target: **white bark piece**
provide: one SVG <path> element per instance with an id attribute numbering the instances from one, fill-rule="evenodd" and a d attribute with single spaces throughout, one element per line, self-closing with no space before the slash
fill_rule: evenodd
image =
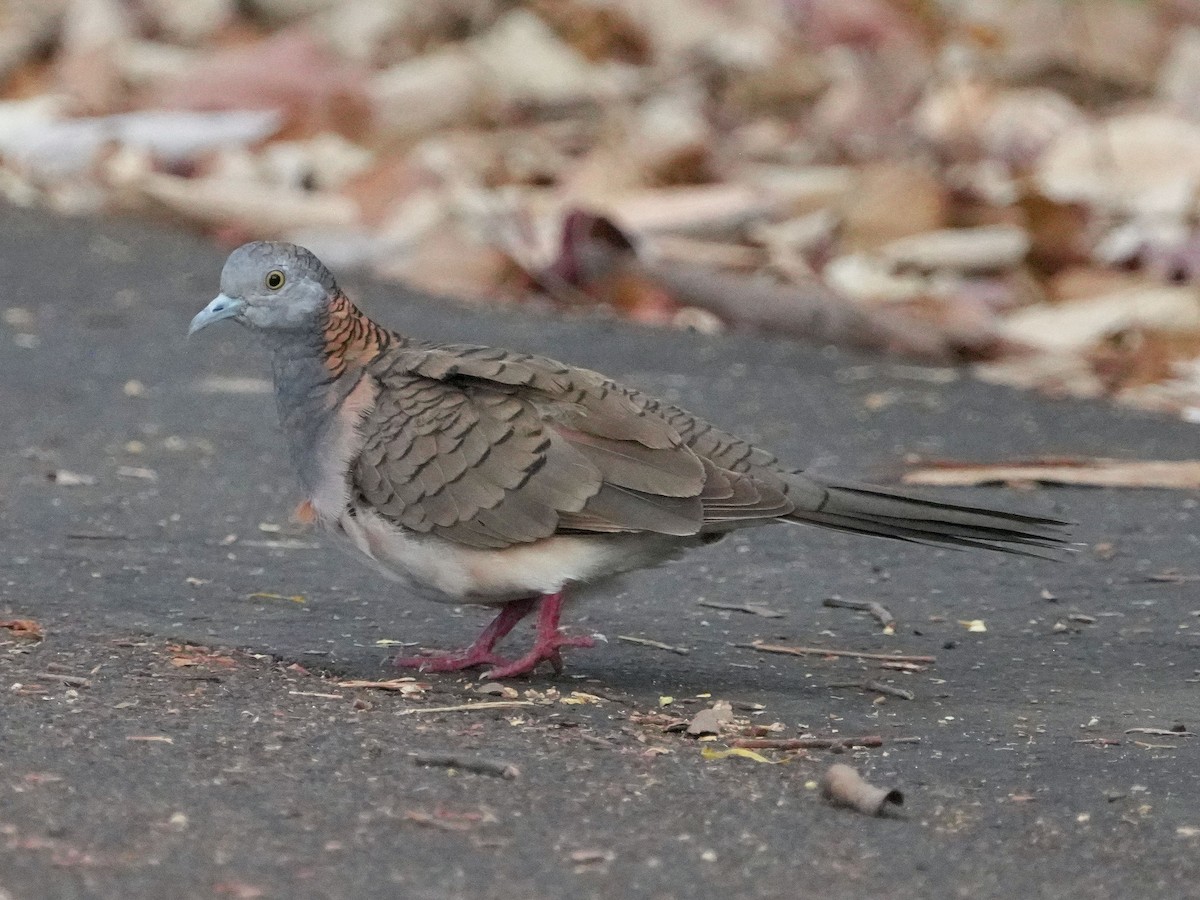
<path id="1" fill-rule="evenodd" d="M 950 270 L 965 273 L 1001 272 L 1014 268 L 1022 262 L 1030 248 L 1030 239 L 1024 228 L 1008 225 L 994 225 L 969 228 L 943 229 L 894 240 L 880 249 L 883 258 L 898 267 L 912 268 L 922 271 Z"/>
<path id="2" fill-rule="evenodd" d="M 1200 330 L 1200 300 L 1194 287 L 1146 285 L 1096 297 L 1057 304 L 1026 307 L 1000 321 L 999 328 L 1004 336 L 1014 341 L 1051 351 L 1069 353 L 1086 349 L 1107 336 L 1137 325 L 1179 330 Z"/>

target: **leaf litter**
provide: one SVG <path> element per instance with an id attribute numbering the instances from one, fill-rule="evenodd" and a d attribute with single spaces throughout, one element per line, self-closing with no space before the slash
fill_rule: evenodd
<path id="1" fill-rule="evenodd" d="M 256 237 L 304 242 L 331 264 L 477 303 L 535 303 L 574 317 L 599 308 L 650 326 L 704 330 L 749 329 L 953 366 L 968 362 L 980 378 L 1060 395 L 1095 397 L 1200 420 L 1200 313 L 1194 299 L 1200 256 L 1193 186 L 1200 177 L 1197 17 L 1179 4 L 1027 0 L 1016 7 L 980 0 L 948 4 L 810 2 L 661 4 L 476 0 L 465 18 L 452 5 L 216 1 L 155 0 L 130 17 L 118 3 L 85 3 L 86 17 L 57 1 L 25 5 L 8 20 L 0 67 L 0 195 L 67 214 L 123 214 L 184 222 L 226 244 Z M 4 318 L 18 349 L 38 346 L 38 321 L 15 306 Z M 262 383 L 225 380 L 205 390 L 260 392 Z M 863 402 L 868 416 L 892 402 L 877 393 Z"/>

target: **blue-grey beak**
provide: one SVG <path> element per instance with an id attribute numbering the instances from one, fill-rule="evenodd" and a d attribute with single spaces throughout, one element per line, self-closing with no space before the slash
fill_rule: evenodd
<path id="1" fill-rule="evenodd" d="M 192 319 L 188 332 L 189 336 L 215 322 L 236 316 L 245 306 L 245 301 L 229 297 L 222 293 L 215 298 Z"/>

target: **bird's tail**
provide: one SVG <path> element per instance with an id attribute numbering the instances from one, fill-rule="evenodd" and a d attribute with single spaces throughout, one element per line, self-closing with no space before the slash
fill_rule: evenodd
<path id="1" fill-rule="evenodd" d="M 900 491 L 851 483 L 821 481 L 826 497 L 812 509 L 797 509 L 786 517 L 789 521 L 819 525 L 845 531 L 927 544 L 980 548 L 1031 556 L 1045 556 L 1037 551 L 1062 549 L 1067 543 L 1069 522 L 992 509 L 947 503 Z"/>

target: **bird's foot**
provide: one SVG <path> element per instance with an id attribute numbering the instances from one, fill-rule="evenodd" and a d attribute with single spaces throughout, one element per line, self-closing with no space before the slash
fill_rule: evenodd
<path id="1" fill-rule="evenodd" d="M 527 598 L 505 604 L 492 622 L 488 625 L 471 646 L 463 649 L 448 651 L 433 651 L 427 654 L 413 657 L 395 657 L 393 665 L 403 668 L 414 668 L 424 672 L 452 672 L 485 665 L 500 667 L 509 666 L 509 661 L 493 652 L 495 645 L 511 631 L 513 627 L 534 609 L 538 598 Z"/>
<path id="2" fill-rule="evenodd" d="M 416 669 L 422 672 L 441 673 L 459 671 L 479 666 L 489 665 L 495 667 L 504 667 L 510 664 L 508 660 L 476 645 L 464 649 L 447 651 L 436 651 L 423 655 L 408 657 L 396 657 L 392 663 L 395 667 Z"/>
<path id="3" fill-rule="evenodd" d="M 564 647 L 591 647 L 596 644 L 591 636 L 567 636 L 556 633 L 546 638 L 540 634 L 532 649 L 518 660 L 497 665 L 486 673 L 485 677 L 496 679 L 531 673 L 543 661 L 550 662 L 556 674 L 562 673 L 563 665 L 560 649 Z"/>
<path id="4" fill-rule="evenodd" d="M 563 593 L 559 591 L 541 596 L 538 611 L 538 622 L 534 645 L 528 653 L 513 662 L 498 666 L 488 671 L 485 677 L 496 679 L 531 673 L 542 661 L 549 661 L 557 675 L 564 667 L 560 651 L 562 647 L 593 647 L 595 642 L 591 636 L 566 636 L 560 633 L 558 624 L 563 604 Z"/>

